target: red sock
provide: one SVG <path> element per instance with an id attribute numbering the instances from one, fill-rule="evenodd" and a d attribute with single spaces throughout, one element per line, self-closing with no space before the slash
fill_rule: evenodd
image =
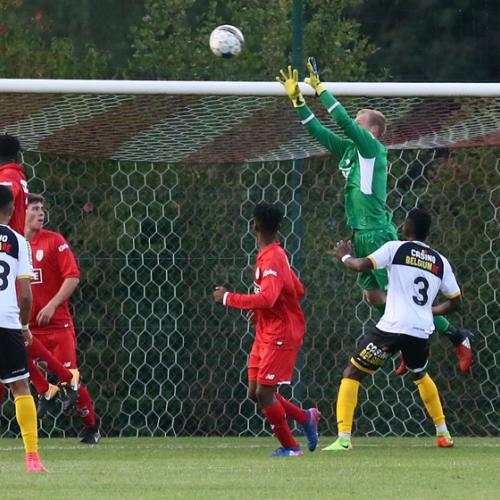
<path id="1" fill-rule="evenodd" d="M 285 410 L 279 401 L 276 402 L 261 410 L 270 424 L 273 431 L 283 448 L 296 448 L 298 445 L 293 436 L 286 420 L 286 415 Z"/>
<path id="2" fill-rule="evenodd" d="M 29 359 L 29 366 L 30 378 L 33 385 L 38 394 L 41 395 L 45 394 L 49 388 L 49 383 L 36 364 L 32 359 Z"/>
<path id="3" fill-rule="evenodd" d="M 307 421 L 307 415 L 306 411 L 300 408 L 292 403 L 286 399 L 279 393 L 275 393 L 276 399 L 280 402 L 284 409 L 287 417 L 291 418 L 303 426 Z"/>
<path id="4" fill-rule="evenodd" d="M 59 361 L 52 354 L 36 337 L 33 337 L 33 343 L 28 349 L 29 358 L 34 359 L 41 359 L 47 363 L 47 370 L 52 373 L 54 373 L 60 382 L 70 382 L 72 378 L 72 373 Z"/>
<path id="5" fill-rule="evenodd" d="M 95 427 L 96 423 L 94 408 L 89 392 L 83 384 L 81 384 L 78 392 L 79 398 L 75 406 L 76 409 L 82 419 L 82 422 L 85 427 Z"/>
<path id="6" fill-rule="evenodd" d="M 0 406 L 2 403 L 4 398 L 5 390 L 5 385 L 2 383 L 0 383 Z"/>

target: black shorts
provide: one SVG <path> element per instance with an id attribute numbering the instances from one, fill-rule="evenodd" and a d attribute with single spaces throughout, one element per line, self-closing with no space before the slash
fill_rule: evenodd
<path id="1" fill-rule="evenodd" d="M 3 328 L 0 328 L 0 382 L 6 384 L 30 377 L 29 376 L 27 352 L 22 334 L 20 330 Z"/>
<path id="2" fill-rule="evenodd" d="M 395 352 L 401 351 L 404 360 L 408 370 L 416 373 L 425 371 L 428 362 L 429 352 L 429 339 L 423 339 L 404 334 L 391 333 L 382 331 L 372 326 L 359 342 L 356 353 L 351 357 L 351 363 L 359 369 L 367 373 L 373 373 L 385 363 Z"/>

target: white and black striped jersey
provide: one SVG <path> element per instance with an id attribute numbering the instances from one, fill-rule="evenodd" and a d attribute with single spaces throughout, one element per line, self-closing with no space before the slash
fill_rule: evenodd
<path id="1" fill-rule="evenodd" d="M 432 310 L 432 304 L 440 290 L 447 298 L 454 298 L 462 294 L 450 265 L 447 259 L 424 243 L 417 241 L 389 241 L 368 257 L 376 269 L 387 268 L 389 277 L 386 306 L 384 314 L 377 325 L 380 330 L 393 333 L 400 333 L 427 339 L 434 330 Z"/>
<path id="2" fill-rule="evenodd" d="M 0 327 L 11 329 L 20 329 L 19 309 L 16 290 L 16 279 L 25 278 L 33 278 L 34 274 L 29 246 L 25 238 L 7 226 L 0 224 Z"/>

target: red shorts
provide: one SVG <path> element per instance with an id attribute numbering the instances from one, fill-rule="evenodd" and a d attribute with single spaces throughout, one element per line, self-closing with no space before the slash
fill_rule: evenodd
<path id="1" fill-rule="evenodd" d="M 68 328 L 49 330 L 44 329 L 42 334 L 40 330 L 34 329 L 30 329 L 32 334 L 68 369 L 73 369 L 77 368 L 76 351 L 76 338 L 73 326 Z"/>
<path id="2" fill-rule="evenodd" d="M 283 349 L 273 344 L 269 344 L 254 342 L 248 360 L 248 381 L 257 381 L 259 384 L 271 386 L 288 383 L 291 383 L 296 360 L 299 349 Z"/>

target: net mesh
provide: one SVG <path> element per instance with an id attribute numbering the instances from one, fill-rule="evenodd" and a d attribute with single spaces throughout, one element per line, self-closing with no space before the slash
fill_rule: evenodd
<path id="1" fill-rule="evenodd" d="M 129 161 L 203 163 L 225 163 L 279 161 L 326 155 L 326 151 L 307 134 L 286 97 L 260 96 L 217 96 L 50 94 L 6 94 L 0 94 L 0 129 L 23 138 L 24 149 L 45 153 L 75 157 Z M 388 126 L 385 142 L 391 149 L 412 149 L 500 145 L 500 97 L 353 97 L 341 99 L 347 110 L 353 115 L 359 108 L 377 108 L 386 115 Z M 334 127 L 319 101 L 311 98 L 307 101 L 327 126 Z"/>
<path id="2" fill-rule="evenodd" d="M 270 432 L 253 403 L 246 399 L 246 359 L 253 337 L 241 313 L 214 305 L 211 296 L 213 285 L 223 283 L 239 291 L 250 291 L 256 246 L 249 229 L 253 206 L 263 200 L 279 203 L 287 214 L 280 236 L 308 291 L 304 306 L 309 325 L 292 387 L 284 388 L 285 394 L 308 405 L 317 404 L 324 415 L 322 433 L 336 433 L 334 406 L 342 371 L 358 337 L 375 319 L 373 310 L 363 302 L 355 276 L 338 267 L 327 253 L 335 241 L 350 234 L 345 224 L 342 193 L 344 181 L 330 158 L 291 162 L 208 165 L 94 160 L 28 152 L 25 156 L 30 191 L 44 193 L 50 213 L 49 227 L 58 229 L 69 239 L 82 271 L 82 280 L 73 300 L 82 376 L 95 400 L 103 432 L 109 436 L 170 435 L 260 435 Z M 471 374 L 461 375 L 448 341 L 435 334 L 429 370 L 440 389 L 449 425 L 454 434 L 482 435 L 499 433 L 498 308 L 498 225 L 500 149 L 496 148 L 466 148 L 451 150 L 407 150 L 390 152 L 389 206 L 394 209 L 395 223 L 400 226 L 408 210 L 418 203 L 430 206 L 436 217 L 430 241 L 449 257 L 465 290 L 463 322 L 476 332 L 474 365 Z M 432 431 L 432 423 L 425 414 L 412 381 L 394 376 L 394 360 L 362 387 L 354 432 L 367 435 L 421 435 Z M 43 419 L 42 436 L 73 436 L 80 426 L 77 416 L 60 415 Z M 2 436 L 17 433 L 12 403 L 2 405 Z"/>

